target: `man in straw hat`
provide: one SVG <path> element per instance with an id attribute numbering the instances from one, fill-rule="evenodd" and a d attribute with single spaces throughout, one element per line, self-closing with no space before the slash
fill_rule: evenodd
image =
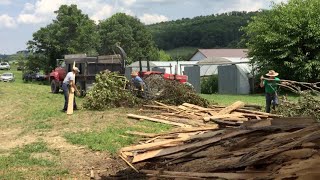
<path id="1" fill-rule="evenodd" d="M 134 71 L 134 72 L 131 73 L 131 77 L 132 77 L 131 81 L 135 88 L 139 90 L 139 92 L 143 92 L 141 93 L 138 94 L 141 95 L 143 97 L 145 96 L 144 87 L 145 89 L 145 84 L 141 77 L 139 77 L 139 73 Z"/>
<path id="2" fill-rule="evenodd" d="M 67 73 L 66 78 L 65 76 L 62 86 L 62 90 L 63 88 L 65 102 L 62 111 L 65 112 L 67 111 L 69 96 L 69 89 L 71 85 L 75 90 L 75 92 L 79 95 L 80 93 L 77 88 L 75 84 L 75 77 L 80 71 L 77 67 L 73 67 L 72 71 Z M 74 97 L 73 109 L 76 110 L 77 110 L 77 107 L 76 102 Z"/>
<path id="3" fill-rule="evenodd" d="M 271 70 L 265 75 L 269 77 L 268 78 L 264 78 L 263 74 L 261 77 L 260 87 L 265 87 L 265 91 L 266 95 L 265 94 L 266 100 L 266 112 L 269 113 L 270 113 L 270 108 L 272 103 L 272 109 L 275 109 L 276 105 L 278 105 L 278 96 L 277 92 L 278 90 L 278 86 L 280 83 L 280 79 L 275 76 L 277 76 L 280 74 L 274 71 L 275 70 Z"/>

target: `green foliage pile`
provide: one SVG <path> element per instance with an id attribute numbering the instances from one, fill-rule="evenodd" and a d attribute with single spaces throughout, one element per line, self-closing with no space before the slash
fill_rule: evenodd
<path id="1" fill-rule="evenodd" d="M 126 81 L 125 77 L 121 76 L 115 72 L 105 71 L 96 75 L 96 81 L 92 89 L 88 93 L 85 98 L 83 104 L 84 108 L 92 110 L 103 110 L 108 108 L 121 107 L 132 107 L 137 103 L 138 99 L 125 89 Z"/>
<path id="2" fill-rule="evenodd" d="M 201 93 L 206 94 L 212 94 L 218 92 L 218 76 L 216 75 L 210 75 L 212 76 L 202 78 L 201 81 Z"/>
<path id="3" fill-rule="evenodd" d="M 209 101 L 199 96 L 193 89 L 193 88 L 187 85 L 180 83 L 176 81 L 166 80 L 163 85 L 163 90 L 160 94 L 156 99 L 158 101 L 166 104 L 179 105 L 183 104 L 184 103 L 189 103 L 197 105 L 204 107 L 206 107 L 209 105 Z"/>
<path id="4" fill-rule="evenodd" d="M 308 116 L 315 117 L 319 122 L 320 120 L 320 97 L 319 95 L 317 96 L 313 94 L 309 91 L 304 91 L 306 92 L 302 92 L 297 102 L 290 101 L 286 100 L 280 103 L 276 110 L 276 113 L 279 114 L 283 115 L 285 117 L 304 117 Z"/>
<path id="5" fill-rule="evenodd" d="M 244 28 L 245 33 L 245 37 L 248 41 L 247 45 L 249 50 L 248 54 L 252 59 L 255 64 L 260 71 L 266 72 L 271 69 L 273 69 L 280 73 L 281 77 L 285 79 L 289 79 L 298 81 L 315 82 L 320 79 L 320 25 L 319 21 L 320 17 L 320 0 L 289 0 L 288 3 L 275 4 L 272 9 L 261 13 L 256 17 L 253 20 L 248 26 Z"/>

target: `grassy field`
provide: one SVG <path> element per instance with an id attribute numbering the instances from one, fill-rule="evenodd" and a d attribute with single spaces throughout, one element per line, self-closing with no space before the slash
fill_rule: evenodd
<path id="1" fill-rule="evenodd" d="M 263 107 L 265 106 L 265 98 L 264 94 L 246 95 L 229 95 L 213 94 L 209 95 L 205 94 L 202 94 L 201 96 L 209 100 L 209 101 L 217 103 L 223 105 L 229 105 L 236 101 L 242 101 L 246 103 L 246 104 L 250 104 L 259 105 Z M 298 96 L 290 95 L 288 96 L 287 96 L 289 100 L 296 100 Z M 279 97 L 283 96 L 285 94 L 280 94 Z"/>
<path id="2" fill-rule="evenodd" d="M 49 85 L 42 85 L 36 82 L 30 83 L 23 83 L 21 77 L 21 71 L 12 71 L 16 76 L 16 81 L 12 83 L 8 83 L 0 82 L 0 126 L 1 130 L 0 137 L 0 179 L 69 179 L 73 178 L 84 179 L 88 178 L 86 175 L 89 171 L 91 167 L 95 167 L 105 174 L 114 174 L 118 171 L 127 167 L 116 155 L 119 148 L 137 142 L 139 137 L 129 135 L 124 132 L 129 131 L 150 132 L 154 133 L 168 131 L 171 127 L 167 125 L 145 121 L 138 121 L 125 118 L 127 113 L 141 113 L 139 109 L 120 108 L 102 111 L 89 111 L 82 109 L 69 116 L 61 112 L 64 101 L 63 94 L 51 94 Z M 261 95 L 247 96 L 203 95 L 202 96 L 219 104 L 228 105 L 237 100 L 241 100 L 247 103 L 264 105 L 264 97 Z M 77 102 L 80 107 L 83 101 L 83 98 L 77 98 Z M 4 72 L 0 70 L 0 74 Z"/>
<path id="3" fill-rule="evenodd" d="M 187 58 L 191 58 L 192 54 L 196 52 L 195 51 L 198 49 L 195 47 L 181 47 L 179 48 L 178 48 L 166 51 L 166 53 L 167 53 L 172 57 L 176 57 L 178 56 Z M 186 61 L 190 59 L 182 59 L 182 61 Z"/>

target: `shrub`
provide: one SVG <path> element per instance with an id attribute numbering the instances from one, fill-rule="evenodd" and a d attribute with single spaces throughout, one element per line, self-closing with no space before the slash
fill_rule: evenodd
<path id="1" fill-rule="evenodd" d="M 286 117 L 299 117 L 308 116 L 315 117 L 319 122 L 320 120 L 320 97 L 313 94 L 309 91 L 303 91 L 297 102 L 287 101 L 289 100 L 283 100 L 277 108 L 276 111 L 277 114 L 280 114 Z"/>
<path id="2" fill-rule="evenodd" d="M 203 77 L 201 80 L 201 93 L 206 94 L 212 94 L 218 92 L 218 75 L 212 75 L 208 77 Z"/>

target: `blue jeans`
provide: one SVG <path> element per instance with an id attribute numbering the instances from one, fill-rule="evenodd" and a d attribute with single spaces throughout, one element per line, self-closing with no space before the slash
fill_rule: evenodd
<path id="1" fill-rule="evenodd" d="M 274 110 L 276 106 L 277 104 L 278 106 L 278 98 L 277 93 L 266 93 L 266 112 L 269 113 L 270 113 L 271 107 L 272 104 L 272 109 Z"/>
<path id="2" fill-rule="evenodd" d="M 67 110 L 69 97 L 69 85 L 64 83 L 63 83 L 62 88 L 64 93 L 64 97 L 65 101 L 63 110 Z M 76 109 L 77 109 L 77 104 L 76 106 L 75 97 L 74 99 L 73 108 Z"/>

